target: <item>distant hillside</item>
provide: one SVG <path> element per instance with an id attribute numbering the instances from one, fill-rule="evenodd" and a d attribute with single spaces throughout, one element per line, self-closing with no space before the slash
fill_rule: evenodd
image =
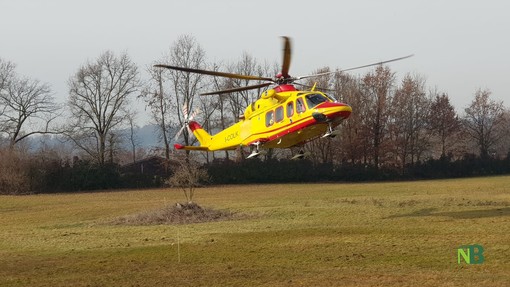
<path id="1" fill-rule="evenodd" d="M 159 138 L 157 127 L 156 125 L 147 125 L 135 129 L 135 134 L 137 145 L 142 148 L 149 149 L 161 145 L 161 142 Z M 71 145 L 63 136 L 59 135 L 35 135 L 28 138 L 23 143 L 29 148 L 35 150 L 41 148 L 44 144 L 48 146 L 56 146 L 64 144 L 65 145 Z M 116 132 L 117 134 L 121 135 L 122 141 L 121 145 L 125 148 L 129 148 L 130 144 L 129 138 L 130 136 L 130 129 L 123 129 Z M 173 143 L 176 129 L 172 129 L 170 132 L 170 139 L 172 145 Z"/>
<path id="2" fill-rule="evenodd" d="M 159 146 L 160 144 L 158 133 L 158 127 L 155 125 L 146 125 L 142 127 L 135 129 L 135 135 L 138 140 L 139 140 L 139 144 L 141 147 L 148 148 L 156 146 Z M 130 137 L 129 136 L 130 131 L 127 129 L 121 131 L 121 133 L 125 135 L 126 138 Z"/>

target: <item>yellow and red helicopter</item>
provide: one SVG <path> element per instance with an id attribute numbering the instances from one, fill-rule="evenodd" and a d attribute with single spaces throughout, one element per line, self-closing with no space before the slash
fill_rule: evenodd
<path id="1" fill-rule="evenodd" d="M 336 71 L 298 77 L 289 76 L 289 71 L 291 56 L 291 46 L 289 37 L 283 37 L 284 43 L 282 70 L 274 78 L 228 73 L 167 65 L 155 65 L 155 67 L 166 68 L 186 72 L 246 80 L 263 81 L 263 83 L 248 86 L 205 93 L 200 95 L 211 95 L 236 92 L 267 87 L 275 84 L 275 87 L 268 89 L 261 94 L 260 98 L 247 107 L 238 122 L 212 136 L 195 121 L 189 121 L 187 125 L 199 142 L 201 146 L 186 146 L 178 144 L 173 145 L 178 150 L 195 150 L 208 151 L 233 150 L 239 147 L 247 146 L 251 147 L 252 151 L 248 158 L 260 156 L 260 149 L 279 148 L 288 148 L 302 145 L 307 142 L 322 137 L 334 137 L 339 133 L 333 129 L 350 116 L 352 109 L 348 104 L 340 102 L 313 87 L 309 90 L 297 90 L 293 84 L 298 80 L 373 66 L 408 58 L 413 55 L 367 65 Z M 294 158 L 299 158 L 304 156 L 302 151 Z"/>

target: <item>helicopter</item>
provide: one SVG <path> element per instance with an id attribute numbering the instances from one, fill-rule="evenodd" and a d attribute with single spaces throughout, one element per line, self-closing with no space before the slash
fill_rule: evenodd
<path id="1" fill-rule="evenodd" d="M 347 103 L 343 103 L 320 91 L 314 86 L 307 90 L 297 90 L 294 84 L 308 87 L 294 82 L 304 79 L 369 67 L 400 60 L 413 56 L 411 55 L 371 64 L 352 68 L 297 77 L 290 76 L 289 71 L 291 59 L 291 42 L 289 37 L 283 36 L 283 59 L 281 71 L 273 78 L 267 77 L 229 73 L 159 64 L 154 67 L 165 68 L 185 72 L 263 82 L 258 84 L 204 93 L 200 96 L 224 94 L 254 89 L 267 88 L 260 97 L 245 109 L 244 114 L 240 116 L 238 122 L 212 136 L 195 121 L 189 120 L 185 123 L 201 145 L 197 146 L 187 146 L 175 143 L 174 148 L 178 150 L 192 150 L 207 151 L 234 150 L 240 147 L 251 147 L 251 152 L 247 158 L 253 158 L 261 155 L 261 149 L 282 148 L 290 148 L 296 146 L 303 146 L 306 142 L 320 138 L 334 137 L 340 133 L 335 128 L 351 115 L 353 109 Z M 302 149 L 294 158 L 301 158 L 305 156 Z"/>

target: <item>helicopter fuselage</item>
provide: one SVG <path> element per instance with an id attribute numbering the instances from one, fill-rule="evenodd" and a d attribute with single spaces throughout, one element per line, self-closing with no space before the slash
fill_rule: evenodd
<path id="1" fill-rule="evenodd" d="M 286 148 L 301 144 L 325 134 L 328 130 L 336 127 L 351 114 L 352 109 L 349 105 L 335 101 L 322 92 L 316 91 L 298 91 L 291 85 L 282 85 L 263 93 L 259 99 L 247 107 L 239 122 L 210 137 L 196 122 L 191 122 L 189 126 L 201 144 L 199 148 L 176 145 L 176 149 L 195 149 L 211 151 L 235 149 L 240 146 L 255 146 L 262 148 Z"/>

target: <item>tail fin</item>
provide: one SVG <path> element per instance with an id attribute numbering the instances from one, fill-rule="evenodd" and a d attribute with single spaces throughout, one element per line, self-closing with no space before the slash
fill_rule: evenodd
<path id="1" fill-rule="evenodd" d="M 200 147 L 205 147 L 209 146 L 212 139 L 211 135 L 204 130 L 197 122 L 193 121 L 190 121 L 188 125 L 191 130 L 200 143 Z"/>
<path id="2" fill-rule="evenodd" d="M 212 138 L 211 135 L 206 132 L 197 122 L 191 121 L 188 125 L 190 129 L 193 133 L 200 143 L 200 146 L 185 146 L 178 144 L 173 145 L 176 149 L 193 150 L 203 150 L 207 151 Z"/>

